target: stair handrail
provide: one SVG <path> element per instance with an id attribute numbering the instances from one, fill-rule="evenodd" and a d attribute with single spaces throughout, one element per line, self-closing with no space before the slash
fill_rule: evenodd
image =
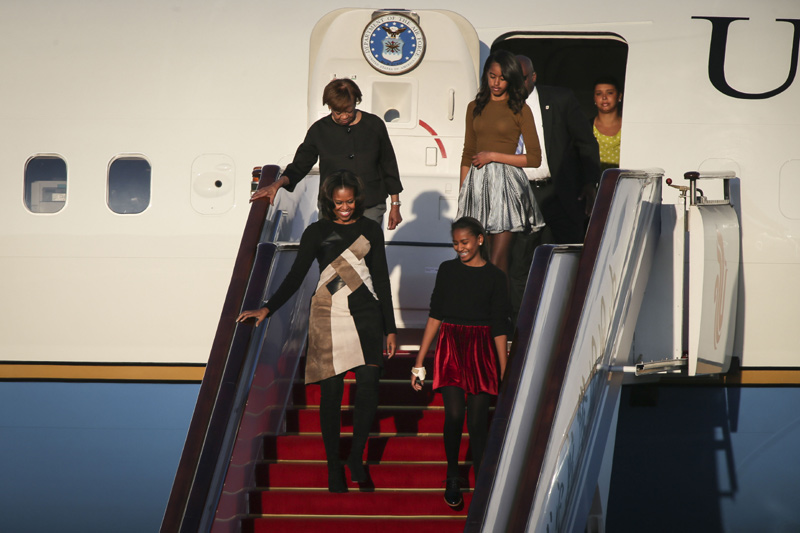
<path id="1" fill-rule="evenodd" d="M 160 531 L 166 533 L 197 531 L 210 488 L 212 474 L 220 448 L 222 435 L 216 435 L 214 424 L 223 424 L 227 419 L 221 412 L 231 408 L 223 404 L 232 401 L 231 397 L 220 397 L 224 376 L 239 371 L 233 367 L 241 363 L 241 353 L 239 358 L 230 358 L 236 325 L 235 318 L 242 308 L 250 276 L 256 257 L 257 248 L 266 224 L 269 207 L 267 202 L 252 202 L 235 262 L 233 271 L 196 404 L 165 512 Z M 276 180 L 280 168 L 274 165 L 262 166 L 258 189 L 265 188 Z"/>
<path id="2" fill-rule="evenodd" d="M 543 395 L 545 399 L 537 419 L 527 463 L 523 466 L 528 474 L 523 476 L 514 499 L 521 504 L 513 506 L 514 510 L 509 518 L 509 531 L 523 531 L 526 525 L 542 465 L 556 409 L 558 394 L 562 386 L 569 357 L 569 350 L 564 348 L 567 344 L 571 345 L 579 319 L 617 184 L 622 170 L 614 169 L 605 172 L 601 180 L 584 242 L 578 269 L 578 274 L 572 293 L 566 296 L 570 301 L 564 321 L 561 339 L 553 352 L 548 368 Z M 501 387 L 480 472 L 477 478 L 468 516 L 465 532 L 480 532 L 483 527 L 493 486 L 492 481 L 497 470 L 506 434 L 507 426 L 520 383 L 522 370 L 525 364 L 525 356 L 541 294 L 549 254 L 539 254 L 538 261 L 535 254 L 524 294 L 510 354 L 510 362 Z"/>
<path id="3" fill-rule="evenodd" d="M 292 391 L 307 338 L 310 296 L 315 286 L 313 273 L 308 273 L 298 291 L 278 310 L 257 327 L 250 322 L 239 325 L 234 342 L 235 349 L 243 353 L 237 374 L 230 375 L 226 393 L 233 398 L 224 429 L 211 484 L 198 531 L 217 533 L 237 533 L 240 529 L 240 520 L 250 513 L 248 494 L 258 486 L 257 466 L 265 454 L 265 436 L 282 433 L 286 423 L 286 409 L 291 403 Z M 252 309 L 261 305 L 267 294 L 272 294 L 284 278 L 295 259 L 299 243 L 260 243 L 243 308 Z"/>

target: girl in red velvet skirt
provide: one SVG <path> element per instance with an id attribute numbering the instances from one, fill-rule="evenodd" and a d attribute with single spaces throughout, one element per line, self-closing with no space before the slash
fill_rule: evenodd
<path id="1" fill-rule="evenodd" d="M 452 241 L 458 258 L 440 264 L 431 300 L 429 316 L 411 378 L 412 388 L 421 391 L 425 377 L 424 359 L 438 331 L 439 334 L 433 368 L 433 389 L 442 394 L 445 409 L 444 442 L 447 461 L 447 478 L 444 499 L 449 506 L 456 507 L 462 503 L 458 458 L 466 407 L 468 429 L 476 479 L 488 436 L 488 414 L 492 396 L 498 395 L 498 387 L 505 370 L 507 358 L 507 339 L 511 331 L 509 298 L 505 273 L 488 261 L 488 254 L 484 247 L 485 233 L 480 223 L 472 217 L 462 217 L 451 225 Z"/>

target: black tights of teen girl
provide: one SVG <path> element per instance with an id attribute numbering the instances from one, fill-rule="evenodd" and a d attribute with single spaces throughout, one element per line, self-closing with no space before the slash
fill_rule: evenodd
<path id="1" fill-rule="evenodd" d="M 378 407 L 378 386 L 381 370 L 378 366 L 363 365 L 353 369 L 356 379 L 356 391 L 354 405 L 353 439 L 350 454 L 346 462 L 351 472 L 352 482 L 361 483 L 367 481 L 367 475 L 362 463 L 363 453 L 371 426 Z M 327 456 L 329 492 L 346 492 L 347 488 L 340 459 L 341 406 L 344 389 L 344 373 L 319 381 L 321 389 L 320 410 L 321 432 Z"/>
<path id="2" fill-rule="evenodd" d="M 459 470 L 458 461 L 466 406 L 467 418 L 467 425 L 470 441 L 474 471 L 476 478 L 478 473 L 488 438 L 488 416 L 491 399 L 491 395 L 484 393 L 474 394 L 466 394 L 465 402 L 465 391 L 459 387 L 451 386 L 446 386 L 439 389 L 443 397 L 445 412 L 444 433 L 444 443 L 447 461 L 447 479 L 459 477 Z"/>

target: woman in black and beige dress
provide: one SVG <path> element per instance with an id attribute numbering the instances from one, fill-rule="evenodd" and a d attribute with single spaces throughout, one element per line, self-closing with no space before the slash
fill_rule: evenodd
<path id="1" fill-rule="evenodd" d="M 338 171 L 325 178 L 320 190 L 320 220 L 307 227 L 301 238 L 298 254 L 288 275 L 276 292 L 261 309 L 242 312 L 237 321 L 256 318 L 258 324 L 287 301 L 300 286 L 314 260 L 318 261 L 321 274 L 311 305 L 305 384 L 317 383 L 321 386 L 320 419 L 328 466 L 330 492 L 346 492 L 347 488 L 339 458 L 340 428 L 340 415 L 345 373 L 352 370 L 356 378 L 353 438 L 350 455 L 346 461 L 353 482 L 363 482 L 368 479 L 362 460 L 370 428 L 377 410 L 379 378 L 383 364 L 383 338 L 385 334 L 388 357 L 392 358 L 396 349 L 396 330 L 382 230 L 376 222 L 364 217 L 363 186 L 358 178 L 350 171 Z"/>

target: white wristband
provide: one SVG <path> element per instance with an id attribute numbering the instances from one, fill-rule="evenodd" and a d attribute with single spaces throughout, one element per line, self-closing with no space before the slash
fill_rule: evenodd
<path id="1" fill-rule="evenodd" d="M 426 371 L 424 367 L 412 367 L 411 373 L 415 376 L 417 376 L 420 381 L 425 381 Z"/>

